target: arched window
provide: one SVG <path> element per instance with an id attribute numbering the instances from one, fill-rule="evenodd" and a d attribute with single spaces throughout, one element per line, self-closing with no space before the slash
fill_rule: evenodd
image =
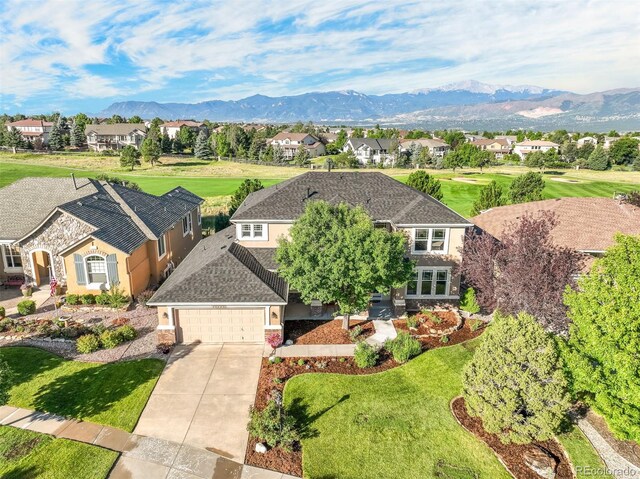
<path id="1" fill-rule="evenodd" d="M 85 258 L 87 273 L 88 284 L 102 284 L 108 282 L 107 271 L 107 265 L 106 260 L 104 257 L 97 255 L 92 255 Z"/>

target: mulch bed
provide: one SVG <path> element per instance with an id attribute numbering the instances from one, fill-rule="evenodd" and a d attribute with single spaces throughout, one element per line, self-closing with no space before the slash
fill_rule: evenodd
<path id="1" fill-rule="evenodd" d="M 424 349 L 430 349 L 445 346 L 455 345 L 474 338 L 482 334 L 486 326 L 485 324 L 474 332 L 471 328 L 471 324 L 475 323 L 476 320 L 463 319 L 463 323 L 461 328 L 448 335 L 448 342 L 445 343 L 441 342 L 441 337 L 437 336 L 433 337 L 417 336 L 417 338 L 422 344 Z M 410 330 L 409 329 L 406 324 L 406 320 L 394 320 L 393 324 L 398 331 L 406 331 L 413 335 L 421 335 L 419 327 L 418 331 Z M 455 319 L 448 325 L 455 324 Z M 441 312 L 445 314 L 450 312 Z M 449 314 L 454 315 L 454 313 Z"/>
<path id="2" fill-rule="evenodd" d="M 434 332 L 437 333 L 456 326 L 458 318 L 454 311 L 442 311 L 431 311 L 427 314 L 418 313 L 414 315 L 420 322 L 416 329 L 409 329 L 406 320 L 398 320 L 394 321 L 395 329 L 407 331 L 415 335 L 426 335 Z M 432 316 L 440 318 L 441 322 L 439 323 L 433 321 Z"/>
<path id="3" fill-rule="evenodd" d="M 571 465 L 564 453 L 563 449 L 557 441 L 553 440 L 528 444 L 503 444 L 497 435 L 488 432 L 484 430 L 481 419 L 470 416 L 466 410 L 464 398 L 458 397 L 452 401 L 451 406 L 454 416 L 462 426 L 488 445 L 506 466 L 511 474 L 517 479 L 544 479 L 527 467 L 524 461 L 525 453 L 538 450 L 542 448 L 559 460 L 556 475 L 557 479 L 575 479 Z"/>
<path id="4" fill-rule="evenodd" d="M 296 344 L 304 345 L 317 344 L 352 344 L 349 334 L 347 330 L 342 329 L 342 320 L 292 320 L 285 322 L 285 340 L 292 340 Z M 374 334 L 375 330 L 372 322 L 368 320 L 351 320 L 349 323 L 350 330 L 357 326 L 362 327 L 362 333 L 358 339 L 364 339 Z"/>

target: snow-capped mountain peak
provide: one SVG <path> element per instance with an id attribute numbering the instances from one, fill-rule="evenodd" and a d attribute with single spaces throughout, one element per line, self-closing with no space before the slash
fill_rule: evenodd
<path id="1" fill-rule="evenodd" d="M 473 93 L 494 95 L 493 94 L 500 90 L 516 93 L 522 93 L 527 92 L 531 94 L 541 94 L 545 89 L 541 87 L 530 85 L 514 85 L 490 84 L 484 83 L 474 80 L 467 80 L 448 84 L 439 87 L 416 90 L 411 93 L 427 93 L 437 91 L 445 92 L 452 91 L 465 91 Z"/>

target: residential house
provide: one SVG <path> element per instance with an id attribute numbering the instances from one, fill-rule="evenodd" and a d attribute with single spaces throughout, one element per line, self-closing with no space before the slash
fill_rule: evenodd
<path id="1" fill-rule="evenodd" d="M 598 142 L 598 139 L 594 137 L 590 136 L 586 136 L 586 137 L 579 138 L 576 142 L 576 146 L 579 148 L 587 144 L 591 145 L 596 146 Z"/>
<path id="2" fill-rule="evenodd" d="M 603 148 L 606 150 L 610 149 L 610 148 L 616 141 L 620 139 L 620 137 L 611 137 L 605 136 L 603 142 Z"/>
<path id="3" fill-rule="evenodd" d="M 355 156 L 360 164 L 366 165 L 371 164 L 388 164 L 392 162 L 397 151 L 394 151 L 394 146 L 399 150 L 399 145 L 398 141 L 394 139 L 378 138 L 349 138 L 343 147 L 343 152 L 352 152 Z"/>
<path id="4" fill-rule="evenodd" d="M 294 158 L 300 146 L 304 147 L 312 158 L 324 155 L 326 152 L 324 144 L 315 136 L 307 133 L 300 133 L 280 132 L 268 141 L 275 148 L 280 148 L 283 153 L 285 158 L 290 159 Z"/>
<path id="5" fill-rule="evenodd" d="M 85 130 L 88 148 L 95 151 L 114 150 L 119 150 L 129 145 L 133 146 L 137 149 L 139 149 L 143 140 L 146 136 L 146 129 L 145 124 L 119 123 L 114 124 L 94 124 L 86 125 Z"/>
<path id="6" fill-rule="evenodd" d="M 49 135 L 55 123 L 31 118 L 17 121 L 6 123 L 6 127 L 9 132 L 12 128 L 16 128 L 26 140 L 35 141 L 41 141 L 44 146 L 48 143 Z"/>
<path id="7" fill-rule="evenodd" d="M 412 145 L 416 144 L 428 149 L 429 153 L 432 158 L 443 158 L 450 149 L 450 145 L 443 141 L 437 138 L 435 139 L 412 139 L 402 140 L 400 143 L 400 150 L 403 152 L 409 151 L 412 147 Z"/>
<path id="8" fill-rule="evenodd" d="M 515 135 L 495 135 L 493 139 L 506 140 L 509 146 L 512 147 L 517 141 L 517 136 Z"/>
<path id="9" fill-rule="evenodd" d="M 336 306 L 315 301 L 309 306 L 301 303 L 299 297 L 277 273 L 278 266 L 274 257 L 279 238 L 287 236 L 294 221 L 302 215 L 308 202 L 318 200 L 362 206 L 373 219 L 375 225 L 393 231 L 404 231 L 408 240 L 407 257 L 416 262 L 414 277 L 405 287 L 372 293 L 372 301 L 387 305 L 393 316 L 401 316 L 407 311 L 416 311 L 429 305 L 454 302 L 459 299 L 460 279 L 453 267 L 460 262 L 464 236 L 471 223 L 435 199 L 379 172 L 335 172 L 309 172 L 249 195 L 231 218 L 232 226 L 203 240 L 158 290 L 148 304 L 159 307 L 160 340 L 165 341 L 190 342 L 263 342 L 266 334 L 281 332 L 288 319 L 330 318 Z"/>
<path id="10" fill-rule="evenodd" d="M 583 198 L 565 197 L 492 208 L 470 219 L 474 224 L 496 238 L 501 239 L 508 224 L 518 221 L 525 214 L 536 215 L 543 211 L 551 211 L 559 222 L 551 232 L 551 238 L 555 244 L 576 250 L 591 256 L 601 256 L 607 248 L 614 244 L 614 234 L 640 235 L 640 208 L 625 203 L 617 199 L 607 198 Z"/>
<path id="11" fill-rule="evenodd" d="M 558 150 L 559 146 L 558 144 L 553 142 L 541 140 L 527 140 L 516 144 L 513 149 L 513 153 L 517 154 L 522 160 L 530 153 L 538 151 L 546 152 L 552 149 L 552 148 Z"/>
<path id="12" fill-rule="evenodd" d="M 0 276 L 3 280 L 16 275 L 23 277 L 25 283 L 44 287 L 54 278 L 72 293 L 99 293 L 116 285 L 129 295 L 135 296 L 152 285 L 156 285 L 163 279 L 182 261 L 201 238 L 200 198 L 180 186 L 161 196 L 156 196 L 102 181 L 76 178 L 24 178 L 0 190 L 0 246 L 3 260 L 0 269 Z"/>
<path id="13" fill-rule="evenodd" d="M 174 121 L 166 122 L 160 125 L 160 130 L 163 135 L 166 133 L 170 139 L 175 139 L 181 128 L 184 127 L 188 128 L 196 134 L 204 127 L 204 123 L 188 120 L 180 120 Z"/>
<path id="14" fill-rule="evenodd" d="M 506 139 L 488 139 L 482 138 L 469 142 L 483 151 L 487 151 L 494 154 L 497 159 L 501 159 L 505 155 L 511 153 L 511 147 Z"/>

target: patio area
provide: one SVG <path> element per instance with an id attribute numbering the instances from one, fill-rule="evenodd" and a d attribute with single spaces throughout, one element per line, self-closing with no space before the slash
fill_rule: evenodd
<path id="1" fill-rule="evenodd" d="M 5 314 L 9 316 L 17 313 L 17 304 L 22 301 L 28 299 L 34 300 L 38 309 L 50 298 L 50 292 L 48 288 L 38 289 L 34 289 L 31 297 L 24 297 L 19 287 L 7 287 L 9 288 L 0 287 L 0 306 L 5 308 Z"/>

